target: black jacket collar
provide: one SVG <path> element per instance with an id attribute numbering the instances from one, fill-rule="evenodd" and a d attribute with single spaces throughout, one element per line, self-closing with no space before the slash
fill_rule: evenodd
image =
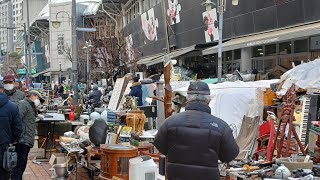
<path id="1" fill-rule="evenodd" d="M 9 91 L 5 89 L 4 91 L 8 96 L 12 96 L 16 91 L 16 90 L 15 86 L 11 91 Z"/>
<path id="2" fill-rule="evenodd" d="M 206 112 L 210 114 L 211 114 L 211 109 L 207 104 L 199 102 L 191 102 L 186 105 L 186 110 L 194 110 L 199 111 Z"/>

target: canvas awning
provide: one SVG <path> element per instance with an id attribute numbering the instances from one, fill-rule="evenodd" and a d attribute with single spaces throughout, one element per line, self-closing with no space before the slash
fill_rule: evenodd
<path id="1" fill-rule="evenodd" d="M 296 38 L 312 36 L 313 35 L 320 34 L 320 24 L 319 22 L 317 23 L 309 24 L 301 26 L 294 27 L 263 33 L 258 34 L 239 38 L 229 40 L 229 41 L 223 43 L 223 51 L 227 51 L 241 48 L 267 44 L 283 41 Z M 202 54 L 205 55 L 216 53 L 218 52 L 218 46 L 213 46 L 215 47 L 208 48 L 202 51 Z"/>
<path id="2" fill-rule="evenodd" d="M 159 58 L 157 57 L 161 57 L 165 54 L 161 53 L 159 54 L 148 56 L 139 60 L 137 63 L 138 64 L 145 64 L 153 60 L 154 59 Z"/>
<path id="3" fill-rule="evenodd" d="M 35 74 L 31 75 L 31 77 L 37 77 L 42 74 L 49 72 L 49 69 L 48 69 L 46 70 L 45 70 L 41 72 L 39 72 Z"/>
<path id="4" fill-rule="evenodd" d="M 58 69 L 50 68 L 45 70 L 32 75 L 31 77 L 36 77 L 43 74 L 45 76 L 49 76 L 53 73 L 56 72 L 54 73 L 58 73 L 61 71 Z"/>
<path id="5" fill-rule="evenodd" d="M 157 57 L 152 57 L 148 58 L 148 57 L 139 61 L 138 60 L 138 64 L 144 64 L 148 66 L 149 66 L 160 63 L 164 61 L 164 56 L 167 54 L 163 54 L 159 55 L 159 53 Z M 180 49 L 172 52 L 168 54 L 169 58 L 172 59 L 176 58 L 180 56 L 188 53 L 196 49 L 196 45 L 192 45 L 192 46 L 185 48 Z"/>

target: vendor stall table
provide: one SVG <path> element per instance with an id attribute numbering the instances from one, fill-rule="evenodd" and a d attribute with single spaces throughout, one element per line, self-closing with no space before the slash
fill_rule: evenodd
<path id="1" fill-rule="evenodd" d="M 52 146 L 51 142 L 53 142 L 52 137 L 53 139 L 53 134 L 56 121 L 57 122 L 61 122 L 65 121 L 65 118 L 63 114 L 53 113 L 46 113 L 48 114 L 44 114 L 44 118 L 37 122 L 38 123 L 46 123 L 48 128 L 47 127 L 46 142 L 46 147 L 49 147 L 48 152 L 49 150 L 49 156 L 47 160 L 46 157 L 46 150 L 44 156 L 45 159 L 43 160 L 39 159 L 35 161 L 38 162 L 48 162 L 51 156 L 52 152 Z M 53 130 L 51 129 L 52 125 L 53 123 Z"/>

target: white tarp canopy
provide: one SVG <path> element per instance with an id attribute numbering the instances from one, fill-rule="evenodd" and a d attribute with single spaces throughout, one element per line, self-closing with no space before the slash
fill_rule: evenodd
<path id="1" fill-rule="evenodd" d="M 279 79 L 276 79 L 272 80 L 265 80 L 257 81 L 245 82 L 241 81 L 231 82 L 226 82 L 215 84 L 208 84 L 212 94 L 212 91 L 218 89 L 237 88 L 263 88 L 261 89 L 269 88 L 270 86 L 270 84 L 277 83 L 279 82 Z M 187 94 L 187 90 L 190 83 L 189 81 L 179 81 L 175 82 L 172 82 L 170 83 L 172 87 L 173 91 L 178 92 L 183 95 L 186 96 Z M 181 88 L 177 89 L 178 88 L 174 88 L 179 84 Z"/>
<path id="2" fill-rule="evenodd" d="M 306 90 L 311 89 L 320 89 L 320 59 L 316 59 L 316 60 L 306 63 L 301 64 L 288 71 L 281 76 L 280 81 L 283 82 L 284 80 L 284 83 L 281 88 L 281 90 L 276 94 L 280 95 L 284 95 L 286 93 L 287 89 L 289 89 L 293 83 L 296 85 L 296 88 L 301 88 Z"/>
<path id="3" fill-rule="evenodd" d="M 262 111 L 263 104 L 263 100 L 261 96 L 259 96 L 259 88 L 263 90 L 270 87 L 270 84 L 277 83 L 280 81 L 277 79 L 273 80 L 268 80 L 249 82 L 235 81 L 237 82 L 227 82 L 216 84 L 208 84 L 211 92 L 211 101 L 209 105 L 211 109 L 211 114 L 215 116 L 220 118 L 226 122 L 231 126 L 236 127 L 236 134 L 237 136 L 241 128 L 242 122 L 244 116 L 252 117 L 261 115 Z M 186 95 L 189 83 L 184 83 L 186 86 L 176 90 L 175 92 L 178 92 L 183 95 Z M 257 110 L 252 114 L 248 114 L 249 112 L 253 112 L 248 110 L 253 107 L 255 106 Z"/>

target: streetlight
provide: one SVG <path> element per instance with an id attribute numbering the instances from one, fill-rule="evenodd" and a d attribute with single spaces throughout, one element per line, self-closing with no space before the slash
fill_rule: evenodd
<path id="1" fill-rule="evenodd" d="M 74 104 L 75 106 L 78 105 L 78 72 L 77 66 L 78 62 L 77 57 L 77 40 L 76 13 L 76 0 L 72 0 L 71 3 L 72 8 L 71 12 L 71 20 L 72 24 L 71 28 L 72 44 L 72 84 L 74 92 Z M 78 31 L 91 32 L 93 32 L 97 30 L 93 28 L 92 28 L 78 28 Z M 51 21 L 53 27 L 58 28 L 60 27 L 61 23 L 62 22 L 55 20 L 56 21 Z M 67 12 L 63 11 L 61 12 L 67 13 L 69 18 L 70 18 L 70 16 Z M 59 12 L 56 15 L 56 19 L 57 17 L 57 16 Z"/>
<path id="2" fill-rule="evenodd" d="M 207 0 L 201 4 L 204 6 L 206 6 L 207 9 L 211 8 L 212 5 L 217 7 L 217 11 L 219 15 L 219 36 L 218 53 L 218 82 L 221 82 L 222 72 L 222 39 L 223 21 L 223 13 L 225 12 L 226 8 L 226 0 L 218 0 L 218 5 L 217 5 L 210 0 Z M 239 2 L 239 0 L 232 0 L 232 5 L 237 6 Z"/>
<path id="3" fill-rule="evenodd" d="M 61 60 L 59 63 L 60 70 L 59 68 L 59 84 L 63 83 L 62 82 L 61 73 L 62 73 L 61 64 Z"/>
<path id="4" fill-rule="evenodd" d="M 87 66 L 87 77 L 86 75 L 87 83 L 87 89 L 89 90 L 90 72 L 90 68 L 89 59 L 89 50 L 94 47 L 91 43 L 91 40 L 88 41 L 87 42 L 86 40 L 85 45 L 82 49 L 85 49 L 86 50 L 87 60 L 86 58 Z"/>

